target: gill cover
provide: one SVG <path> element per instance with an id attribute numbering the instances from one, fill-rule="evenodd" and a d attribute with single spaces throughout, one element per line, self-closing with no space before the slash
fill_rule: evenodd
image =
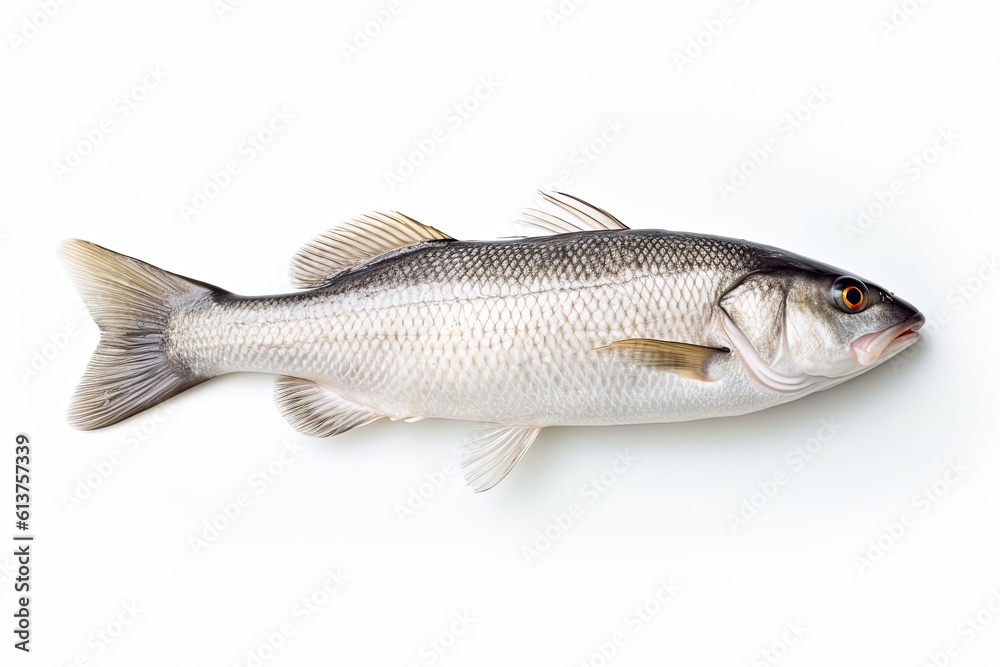
<path id="1" fill-rule="evenodd" d="M 775 362 L 779 354 L 784 333 L 787 287 L 787 282 L 784 278 L 771 274 L 754 273 L 747 276 L 720 299 L 720 305 L 733 324 L 738 328 L 762 360 L 769 365 Z"/>
<path id="2" fill-rule="evenodd" d="M 754 273 L 747 276 L 719 299 L 722 310 L 722 329 L 751 379 L 765 389 L 784 394 L 798 394 L 817 389 L 823 381 L 805 373 L 795 364 L 789 351 L 786 314 L 788 293 L 791 281 L 790 276 L 771 273 Z"/>

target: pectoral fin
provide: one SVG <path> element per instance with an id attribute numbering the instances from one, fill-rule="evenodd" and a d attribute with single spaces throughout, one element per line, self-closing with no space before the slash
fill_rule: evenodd
<path id="1" fill-rule="evenodd" d="M 491 425 L 481 426 L 471 432 L 465 442 L 461 467 L 467 483 L 477 492 L 488 490 L 501 481 L 510 471 L 531 445 L 540 430 L 538 427 Z"/>
<path id="2" fill-rule="evenodd" d="M 683 343 L 650 339 L 624 339 L 596 349 L 600 351 L 614 352 L 631 362 L 652 367 L 660 368 L 686 378 L 704 381 L 709 380 L 704 371 L 705 363 L 715 355 L 730 353 L 729 348 L 715 348 Z"/>

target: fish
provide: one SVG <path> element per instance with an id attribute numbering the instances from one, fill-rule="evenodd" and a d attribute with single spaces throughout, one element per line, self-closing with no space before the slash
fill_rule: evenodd
<path id="1" fill-rule="evenodd" d="M 924 317 L 915 307 L 868 279 L 775 247 L 713 235 L 629 227 L 605 210 L 562 192 L 545 192 L 538 208 L 528 208 L 519 219 L 533 235 L 484 241 L 462 241 L 398 212 L 371 212 L 320 234 L 295 254 L 289 274 L 296 291 L 270 296 L 244 296 L 169 272 L 86 241 L 64 240 L 59 254 L 102 335 L 67 411 L 70 425 L 86 431 L 112 425 L 217 376 L 238 372 L 275 374 L 274 399 L 280 413 L 295 430 L 316 438 L 334 436 L 381 419 L 410 421 L 437 417 L 476 422 L 464 442 L 461 466 L 466 481 L 476 492 L 492 488 L 512 470 L 544 428 L 568 425 L 607 425 L 670 422 L 738 415 L 769 408 L 842 383 L 885 362 L 917 341 Z"/>

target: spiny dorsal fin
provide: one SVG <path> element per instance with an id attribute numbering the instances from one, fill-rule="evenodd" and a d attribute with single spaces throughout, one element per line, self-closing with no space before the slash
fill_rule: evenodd
<path id="1" fill-rule="evenodd" d="M 624 339 L 596 349 L 599 350 L 619 350 L 630 361 L 652 367 L 661 368 L 686 378 L 704 381 L 709 380 L 704 371 L 705 362 L 716 354 L 723 354 L 731 352 L 728 348 L 717 348 L 652 339 Z"/>
<path id="2" fill-rule="evenodd" d="M 326 437 L 336 435 L 378 419 L 382 416 L 373 412 L 369 408 L 356 404 L 309 380 L 286 376 L 279 376 L 275 379 L 274 398 L 279 411 L 292 427 L 301 433 L 315 437 Z"/>
<path id="3" fill-rule="evenodd" d="M 491 424 L 474 429 L 465 440 L 461 465 L 467 483 L 478 493 L 490 489 L 504 478 L 528 449 L 540 431 L 540 427 L 514 426 L 507 426 Z"/>
<path id="4" fill-rule="evenodd" d="M 335 275 L 389 251 L 430 240 L 453 240 L 449 236 L 432 227 L 421 223 L 399 212 L 371 212 L 320 234 L 298 251 L 293 258 L 290 270 L 290 278 L 295 286 L 303 288 L 314 288 L 328 283 Z"/>
<path id="5" fill-rule="evenodd" d="M 600 230 L 619 230 L 630 229 L 613 215 L 574 196 L 559 192 L 538 192 L 550 204 L 570 214 L 572 218 L 564 218 L 549 212 L 531 208 L 525 210 L 515 221 L 529 226 L 545 235 Z"/>

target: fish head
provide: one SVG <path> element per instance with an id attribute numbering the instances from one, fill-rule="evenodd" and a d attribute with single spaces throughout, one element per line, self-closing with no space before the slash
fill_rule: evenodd
<path id="1" fill-rule="evenodd" d="M 885 361 L 919 340 L 918 331 L 924 323 L 924 317 L 914 306 L 877 285 L 849 275 L 818 275 L 803 275 L 792 282 L 787 296 L 786 319 L 788 349 L 796 366 L 809 375 L 832 378 L 854 375 Z"/>
<path id="2" fill-rule="evenodd" d="M 924 317 L 915 307 L 880 286 L 825 265 L 808 265 L 749 274 L 719 302 L 724 312 L 723 328 L 751 377 L 768 388 L 782 393 L 794 393 L 830 385 L 857 375 L 883 362 L 917 342 Z"/>

